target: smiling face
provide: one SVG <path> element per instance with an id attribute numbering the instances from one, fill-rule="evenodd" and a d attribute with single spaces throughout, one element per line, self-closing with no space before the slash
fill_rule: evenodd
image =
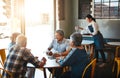
<path id="1" fill-rule="evenodd" d="M 55 35 L 55 39 L 56 37 L 57 41 L 62 41 L 63 40 L 63 36 L 56 32 Z"/>

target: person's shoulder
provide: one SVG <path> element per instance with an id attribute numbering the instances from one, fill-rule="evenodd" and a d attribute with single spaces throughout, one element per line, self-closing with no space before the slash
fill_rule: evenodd
<path id="1" fill-rule="evenodd" d="M 20 50 L 23 52 L 30 52 L 30 49 L 29 49 L 25 47 L 21 47 Z"/>
<path id="2" fill-rule="evenodd" d="M 95 26 L 99 25 L 95 22 L 93 21 L 92 21 L 92 25 Z"/>
<path id="3" fill-rule="evenodd" d="M 83 49 L 76 48 L 75 52 L 76 51 L 80 53 L 86 53 L 86 51 L 87 50 Z"/>

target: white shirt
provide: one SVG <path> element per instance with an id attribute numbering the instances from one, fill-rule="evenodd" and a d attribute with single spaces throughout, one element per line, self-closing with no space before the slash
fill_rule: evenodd
<path id="1" fill-rule="evenodd" d="M 97 23 L 93 21 L 91 22 L 90 22 L 86 28 L 82 30 L 81 34 L 82 33 L 83 34 L 87 33 L 91 33 L 92 35 L 96 35 L 99 30 L 99 27 Z M 88 26 L 92 25 L 94 32 L 90 32 L 90 31 L 88 27 Z"/>

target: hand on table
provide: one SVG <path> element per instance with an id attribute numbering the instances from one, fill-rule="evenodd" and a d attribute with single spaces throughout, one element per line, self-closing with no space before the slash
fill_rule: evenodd
<path id="1" fill-rule="evenodd" d="M 54 52 L 53 57 L 60 57 L 62 55 L 59 53 L 55 53 Z"/>
<path id="2" fill-rule="evenodd" d="M 62 57 L 56 57 L 56 62 L 60 62 L 59 61 L 64 59 L 64 56 L 60 56 Z"/>
<path id="3" fill-rule="evenodd" d="M 47 61 L 45 57 L 44 56 L 41 60 L 40 65 L 40 67 L 42 67 L 46 64 L 46 60 Z"/>
<path id="4" fill-rule="evenodd" d="M 46 52 L 46 54 L 52 56 L 54 54 L 50 51 Z"/>

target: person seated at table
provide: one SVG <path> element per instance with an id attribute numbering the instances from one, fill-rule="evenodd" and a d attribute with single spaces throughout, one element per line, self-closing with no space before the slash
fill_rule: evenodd
<path id="1" fill-rule="evenodd" d="M 16 42 L 16 40 L 17 36 L 21 34 L 22 33 L 17 32 L 13 32 L 10 37 L 10 42 L 8 46 L 8 51 Z"/>
<path id="2" fill-rule="evenodd" d="M 10 37 L 11 42 L 9 43 L 9 45 L 8 45 L 8 50 L 10 50 L 11 47 L 16 44 L 16 38 L 17 38 L 17 36 L 19 36 L 20 34 L 23 34 L 18 32 L 13 32 Z M 28 77 L 28 78 L 34 78 L 34 74 L 35 74 L 35 68 L 27 68 L 27 71 L 26 71 L 26 77 Z M 9 51 L 10 52 L 10 51 Z"/>
<path id="3" fill-rule="evenodd" d="M 65 56 L 69 53 L 69 48 L 70 50 L 69 43 L 69 39 L 65 39 L 64 35 L 64 31 L 62 30 L 56 30 L 55 35 L 55 39 L 53 39 L 49 47 L 48 48 L 47 54 L 49 55 L 53 55 L 54 57 Z"/>
<path id="4" fill-rule="evenodd" d="M 31 54 L 30 49 L 26 48 L 27 42 L 27 38 L 22 34 L 20 35 L 16 38 L 16 44 L 11 47 L 9 51 L 10 51 L 8 55 L 7 56 L 4 66 L 4 69 L 10 72 L 11 74 L 12 72 L 13 78 L 25 78 L 25 76 L 27 69 L 27 63 L 32 63 L 34 66 L 39 68 L 44 66 L 46 62 L 46 58 L 44 57 L 40 60 L 37 59 L 39 58 L 34 57 L 32 53 Z M 3 72 L 2 77 L 3 78 L 10 78 L 8 74 L 5 72 Z"/>
<path id="5" fill-rule="evenodd" d="M 90 60 L 85 50 L 81 45 L 82 39 L 82 35 L 80 33 L 77 32 L 73 33 L 70 37 L 70 45 L 72 48 L 68 55 L 63 59 L 57 59 L 56 61 L 62 66 L 70 66 L 71 68 L 71 70 L 62 74 L 60 78 L 82 78 L 82 73 L 87 64 L 91 61 Z M 85 78 L 89 78 L 89 77 L 88 73 Z"/>
<path id="6" fill-rule="evenodd" d="M 47 54 L 52 56 L 55 57 L 66 56 L 69 52 L 69 40 L 67 39 L 65 39 L 64 35 L 64 31 L 60 29 L 61 30 L 56 30 L 55 35 L 55 40 L 54 38 L 52 42 L 48 48 Z M 62 74 L 63 69 L 61 68 L 56 68 L 54 76 L 57 78 L 58 78 L 60 74 Z M 51 68 L 47 69 L 51 72 L 53 71 Z"/>

